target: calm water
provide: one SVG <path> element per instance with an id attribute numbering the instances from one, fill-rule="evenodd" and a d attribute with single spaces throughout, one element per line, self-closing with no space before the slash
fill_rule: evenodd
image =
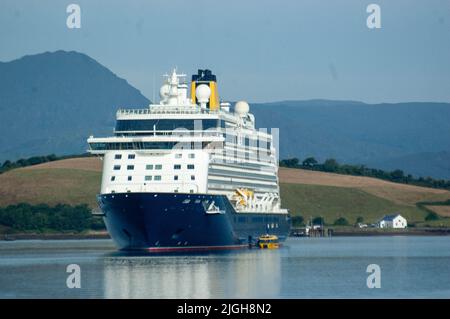
<path id="1" fill-rule="evenodd" d="M 450 237 L 341 237 L 337 238 L 297 238 L 288 240 L 282 249 L 265 251 L 255 249 L 223 253 L 205 254 L 153 256 L 124 255 L 116 252 L 110 240 L 36 241 L 0 242 L 0 298 L 7 298 L 178 298 L 343 298 L 347 297 L 360 298 L 450 298 Z M 66 285 L 66 267 L 70 264 L 78 264 L 81 268 L 81 289 L 69 289 Z M 369 289 L 366 284 L 367 274 L 366 269 L 369 264 L 378 264 L 381 268 L 381 289 Z"/>

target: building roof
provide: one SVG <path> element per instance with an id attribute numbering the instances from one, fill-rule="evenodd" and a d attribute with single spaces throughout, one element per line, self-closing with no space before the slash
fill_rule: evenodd
<path id="1" fill-rule="evenodd" d="M 392 215 L 386 215 L 380 220 L 383 221 L 392 221 L 398 216 L 403 217 L 399 214 L 396 214 Z"/>

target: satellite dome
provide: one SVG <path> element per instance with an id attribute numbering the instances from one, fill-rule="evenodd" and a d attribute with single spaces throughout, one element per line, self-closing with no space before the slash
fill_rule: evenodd
<path id="1" fill-rule="evenodd" d="M 209 100 L 211 94 L 211 90 L 209 86 L 204 84 L 200 84 L 196 89 L 196 96 L 198 100 L 201 104 L 203 103 L 207 103 Z"/>
<path id="2" fill-rule="evenodd" d="M 247 114 L 249 111 L 249 104 L 247 102 L 243 101 L 238 101 L 235 105 L 235 112 L 238 114 L 242 116 Z"/>
<path id="3" fill-rule="evenodd" d="M 161 86 L 159 94 L 160 94 L 160 98 L 164 100 L 168 97 L 170 89 L 170 86 L 167 84 L 165 84 Z"/>

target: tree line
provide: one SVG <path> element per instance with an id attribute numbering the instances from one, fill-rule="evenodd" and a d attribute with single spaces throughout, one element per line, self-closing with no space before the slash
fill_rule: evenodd
<path id="1" fill-rule="evenodd" d="M 74 231 L 79 232 L 90 229 L 95 230 L 105 229 L 103 221 L 99 218 L 92 216 L 91 211 L 86 204 L 73 206 L 65 204 L 58 204 L 54 206 L 50 206 L 46 204 L 32 205 L 24 202 L 19 204 L 0 208 L 0 225 L 6 226 L 18 231 L 45 231 L 49 230 L 60 231 Z"/>
<path id="2" fill-rule="evenodd" d="M 305 221 L 304 217 L 300 215 L 297 215 L 292 217 L 292 226 L 295 227 L 299 227 L 307 225 L 305 224 L 316 225 L 325 225 L 346 226 L 351 225 L 351 223 L 344 217 L 340 217 L 333 221 L 334 222 L 329 223 L 325 221 L 324 217 L 317 216 L 308 221 Z M 358 216 L 355 221 L 355 224 L 364 222 L 364 218 L 362 216 Z"/>
<path id="3" fill-rule="evenodd" d="M 23 158 L 16 161 L 12 161 L 8 160 L 4 161 L 0 168 L 0 174 L 1 174 L 12 169 L 23 167 L 40 164 L 42 163 L 60 160 L 71 158 L 93 156 L 85 152 L 85 154 L 73 155 L 57 156 L 54 154 L 43 156 L 35 156 L 27 158 Z"/>
<path id="4" fill-rule="evenodd" d="M 434 179 L 430 177 L 423 178 L 423 177 L 416 178 L 410 174 L 405 174 L 402 170 L 398 169 L 391 171 L 386 171 L 379 169 L 369 168 L 364 165 L 339 164 L 334 158 L 326 159 L 323 163 L 319 163 L 314 157 L 309 157 L 300 162 L 299 158 L 293 158 L 281 160 L 279 164 L 283 167 L 307 169 L 309 170 L 327 172 L 348 175 L 373 177 L 393 182 L 433 188 L 437 188 L 450 190 L 450 181 L 442 179 Z"/>

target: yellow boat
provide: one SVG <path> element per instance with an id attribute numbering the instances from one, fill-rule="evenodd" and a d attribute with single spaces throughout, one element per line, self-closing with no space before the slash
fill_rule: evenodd
<path id="1" fill-rule="evenodd" d="M 267 235 L 260 236 L 258 239 L 258 244 L 259 248 L 264 249 L 275 249 L 279 248 L 279 247 L 278 237 L 274 235 L 265 234 Z"/>

